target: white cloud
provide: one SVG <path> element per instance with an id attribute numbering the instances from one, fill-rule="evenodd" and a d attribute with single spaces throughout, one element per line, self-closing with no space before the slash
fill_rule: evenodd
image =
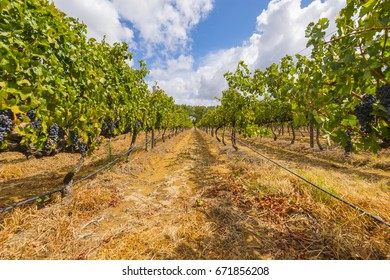
<path id="1" fill-rule="evenodd" d="M 194 72 L 194 60 L 192 56 L 181 55 L 176 59 L 168 59 L 164 66 L 152 68 L 149 77 L 151 86 L 156 80 L 158 82 L 159 86 L 165 90 L 167 94 L 174 96 L 174 97 L 177 102 L 189 104 L 191 102 L 189 97 L 195 92 L 197 95 L 197 89 L 199 86 L 199 81 L 197 76 Z M 183 94 L 187 92 L 188 96 Z"/>
<path id="2" fill-rule="evenodd" d="M 189 35 L 190 30 L 204 18 L 206 17 L 213 7 L 213 0 L 150 0 L 146 1 L 134 0 L 53 0 L 58 8 L 71 16 L 79 19 L 87 25 L 88 29 L 88 36 L 97 38 L 100 41 L 106 34 L 108 42 L 127 41 L 133 49 L 136 47 L 140 48 L 145 46 L 150 56 L 158 48 L 163 49 L 166 55 L 176 51 L 183 52 L 187 49 L 191 39 Z M 122 22 L 127 21 L 133 25 L 139 32 L 141 39 L 137 47 L 134 44 L 134 32 Z"/>
<path id="3" fill-rule="evenodd" d="M 222 90 L 226 88 L 226 81 L 222 75 L 228 71 L 235 71 L 237 64 L 240 60 L 244 60 L 251 70 L 257 68 L 263 69 L 275 62 L 279 62 L 281 58 L 287 54 L 293 55 L 305 49 L 307 40 L 305 37 L 305 32 L 307 25 L 311 22 L 317 22 L 319 18 L 328 17 L 331 23 L 328 29 L 330 32 L 335 31 L 336 28 L 333 22 L 338 13 L 345 5 L 345 0 L 328 0 L 322 1 L 318 0 L 314 1 L 305 8 L 301 8 L 301 0 L 272 0 L 267 7 L 257 18 L 257 32 L 250 37 L 248 41 L 237 47 L 218 51 L 210 54 L 203 58 L 198 68 L 191 71 L 176 73 L 170 66 L 165 76 L 156 75 L 152 70 L 152 76 L 167 88 L 167 93 L 171 94 L 179 103 L 196 104 L 207 104 L 211 105 L 216 104 L 214 96 L 220 97 Z M 185 84 L 191 86 L 183 87 L 185 86 L 175 87 L 179 84 Z M 309 49 L 301 53 L 304 54 L 310 54 Z"/>
<path id="4" fill-rule="evenodd" d="M 152 85 L 155 80 L 168 94 L 173 96 L 178 103 L 197 104 L 217 104 L 213 96 L 220 96 L 226 84 L 223 74 L 228 71 L 234 71 L 239 60 L 243 60 L 249 65 L 250 69 L 259 68 L 263 69 L 272 63 L 277 62 L 286 54 L 294 55 L 306 47 L 305 29 L 310 22 L 316 22 L 319 18 L 326 17 L 332 22 L 339 11 L 345 4 L 345 0 L 316 0 L 306 7 L 301 9 L 301 0 L 271 0 L 267 8 L 257 17 L 252 20 L 257 23 L 257 31 L 240 46 L 228 49 L 224 49 L 208 54 L 199 61 L 195 61 L 191 54 L 191 44 L 190 31 L 195 26 L 211 12 L 214 0 L 73 0 L 54 0 L 56 5 L 71 16 L 79 18 L 87 24 L 89 36 L 100 38 L 106 34 L 108 42 L 119 41 L 126 41 L 132 44 L 132 49 L 136 48 L 145 52 L 145 57 L 158 57 L 151 67 L 151 72 L 148 79 Z M 130 22 L 133 30 L 123 24 L 124 20 Z M 328 29 L 333 32 L 336 28 L 333 22 Z M 309 54 L 308 50 L 301 54 Z"/>
<path id="5" fill-rule="evenodd" d="M 255 64 L 256 67 L 264 68 L 274 62 L 278 61 L 286 54 L 293 55 L 305 49 L 307 40 L 305 37 L 305 32 L 307 25 L 311 22 L 317 22 L 319 18 L 327 17 L 332 22 L 328 30 L 335 30 L 334 18 L 345 5 L 345 0 L 332 0 L 322 1 L 318 0 L 314 1 L 305 8 L 300 8 L 301 0 L 275 0 L 270 2 L 268 8 L 261 13 L 257 18 L 257 31 L 261 34 L 259 39 L 254 43 L 257 47 L 259 56 Z M 307 51 L 302 54 L 307 54 Z"/>
<path id="6" fill-rule="evenodd" d="M 139 32 L 142 39 L 142 45 L 147 47 L 148 55 L 152 54 L 156 47 L 162 47 L 165 56 L 175 51 L 183 52 L 187 50 L 190 41 L 189 32 L 202 19 L 206 17 L 213 7 L 213 0 L 150 0 L 146 1 L 134 0 L 112 0 L 113 5 L 117 8 L 122 17 L 132 23 Z"/>
<path id="7" fill-rule="evenodd" d="M 133 45 L 133 39 L 134 35 L 132 30 L 127 27 L 122 25 L 120 21 L 120 17 L 116 7 L 115 7 L 111 1 L 107 0 L 53 0 L 56 6 L 61 10 L 70 16 L 77 18 L 85 24 L 87 24 L 88 36 L 101 40 L 106 35 L 106 41 L 110 43 L 123 41 L 129 43 L 129 45 Z"/>

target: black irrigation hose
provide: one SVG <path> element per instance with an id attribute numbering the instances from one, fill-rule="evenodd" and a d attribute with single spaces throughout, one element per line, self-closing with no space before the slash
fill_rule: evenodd
<path id="1" fill-rule="evenodd" d="M 62 188 L 60 189 L 54 190 L 46 193 L 44 194 L 39 195 L 28 199 L 17 203 L 13 205 L 7 207 L 0 210 L 0 214 L 7 212 L 15 208 L 19 207 L 28 203 L 33 202 L 39 199 L 50 195 L 58 192 L 62 192 L 64 188 Z"/>
<path id="2" fill-rule="evenodd" d="M 63 192 L 65 188 L 63 186 L 62 188 L 54 190 L 51 191 L 19 202 L 13 205 L 0 209 L 0 214 L 4 213 L 21 206 L 35 201 L 42 198 L 53 194 L 59 192 Z M 77 184 L 82 182 L 94 176 L 101 171 L 107 168 L 118 161 L 118 160 L 127 155 L 133 152 L 136 148 L 144 145 L 144 143 L 142 144 L 138 144 L 132 147 L 124 153 L 119 156 L 110 162 L 88 175 L 73 183 L 71 186 L 72 187 Z M 145 143 L 147 144 L 152 140 L 149 140 Z M 159 136 L 155 138 L 156 141 L 159 137 Z"/>
<path id="3" fill-rule="evenodd" d="M 134 146 L 127 151 L 116 158 L 93 172 L 85 177 L 82 178 L 72 184 L 72 186 L 73 186 L 86 180 L 94 176 L 101 171 L 107 168 L 118 161 L 119 160 L 123 157 L 130 153 L 132 153 L 134 150 L 136 148 L 142 144 L 139 144 Z"/>
<path id="4" fill-rule="evenodd" d="M 339 197 L 319 186 L 313 183 L 312 182 L 293 171 L 273 160 L 262 154 L 253 148 L 249 146 L 242 141 L 238 139 L 238 142 L 242 145 L 248 148 L 259 155 L 278 166 L 309 184 L 313 186 L 323 192 L 338 200 L 352 208 L 371 218 L 380 223 L 384 224 L 389 227 L 390 227 L 390 223 L 385 221 L 382 219 L 372 214 L 353 204 Z"/>

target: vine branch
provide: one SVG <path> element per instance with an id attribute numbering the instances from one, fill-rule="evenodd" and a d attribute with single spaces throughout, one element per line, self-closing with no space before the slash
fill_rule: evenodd
<path id="1" fill-rule="evenodd" d="M 358 30 L 344 35 L 333 39 L 328 41 L 323 42 L 323 45 L 326 45 L 340 40 L 347 37 L 360 34 L 371 31 L 375 31 L 390 30 L 390 26 L 385 26 L 383 27 L 373 27 L 362 30 Z"/>

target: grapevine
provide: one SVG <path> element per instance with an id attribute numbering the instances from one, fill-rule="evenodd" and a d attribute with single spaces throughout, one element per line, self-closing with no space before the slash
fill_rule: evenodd
<path id="1" fill-rule="evenodd" d="M 363 97 L 363 102 L 365 103 L 372 104 L 376 102 L 376 98 L 372 95 L 370 94 L 365 94 Z"/>
<path id="2" fill-rule="evenodd" d="M 351 141 L 352 132 L 348 131 L 346 133 L 347 140 L 348 139 L 344 147 L 345 153 L 347 154 L 351 152 L 352 150 L 352 139 Z"/>
<path id="3" fill-rule="evenodd" d="M 385 86 L 378 87 L 376 93 L 376 95 L 380 103 L 380 104 L 384 106 L 386 110 L 387 115 L 390 119 L 390 85 L 383 85 Z"/>
<path id="4" fill-rule="evenodd" d="M 12 120 L 6 115 L 0 114 L 0 132 L 5 133 L 9 133 L 11 131 L 12 127 Z"/>
<path id="5" fill-rule="evenodd" d="M 361 131 L 364 133 L 371 133 L 372 131 L 372 126 L 371 126 L 374 120 L 374 116 L 371 113 L 373 112 L 373 108 L 372 103 L 364 102 L 359 104 L 355 107 L 355 108 L 354 112 L 361 126 Z"/>
<path id="6" fill-rule="evenodd" d="M 34 120 L 29 123 L 31 128 L 34 130 L 41 130 L 42 128 L 42 119 L 40 118 L 41 119 Z"/>
<path id="7" fill-rule="evenodd" d="M 70 136 L 71 141 L 73 148 L 76 148 L 79 142 L 78 137 L 78 133 L 74 131 L 71 131 Z"/>
<path id="8" fill-rule="evenodd" d="M 58 138 L 59 131 L 60 129 L 58 125 L 59 124 L 54 123 L 53 125 L 48 128 L 48 138 L 46 142 L 45 149 L 46 151 L 50 151 L 52 148 L 56 146 Z"/>
<path id="9" fill-rule="evenodd" d="M 106 118 L 104 122 L 102 127 L 102 131 L 101 134 L 105 136 L 110 136 L 114 134 L 114 130 L 116 126 L 115 125 L 114 121 L 110 118 Z"/>
<path id="10" fill-rule="evenodd" d="M 80 169 L 87 155 L 91 155 L 101 142 L 100 136 L 117 136 L 122 132 L 127 133 L 131 131 L 135 142 L 137 133 L 143 129 L 162 127 L 172 129 L 191 125 L 189 117 L 178 114 L 172 98 L 168 97 L 161 88 L 158 94 L 159 98 L 152 101 L 152 95 L 145 80 L 148 71 L 145 63 L 141 61 L 138 69 L 131 67 L 128 61 L 132 56 L 126 43 L 108 44 L 105 40 L 99 41 L 87 38 L 87 30 L 85 25 L 59 11 L 51 1 L 45 0 L 12 0 L 1 5 L 0 25 L 2 28 L 0 38 L 2 63 L 0 67 L 0 152 L 9 151 L 21 152 L 27 157 L 32 155 L 36 157 L 50 156 L 60 152 L 72 152 L 81 154 L 81 159 L 63 181 L 68 188 L 73 177 Z"/>
<path id="11" fill-rule="evenodd" d="M 79 142 L 78 146 L 79 148 L 79 152 L 81 155 L 85 155 L 87 151 L 87 144 L 86 144 L 83 142 Z"/>
<path id="12" fill-rule="evenodd" d="M 246 135 L 273 135 L 276 141 L 279 131 L 288 126 L 293 133 L 292 145 L 295 139 L 295 128 L 306 127 L 310 138 L 310 147 L 314 148 L 315 139 L 319 149 L 323 149 L 319 140 L 322 134 L 329 144 L 334 143 L 341 145 L 347 153 L 351 151 L 369 150 L 375 152 L 390 146 L 390 69 L 388 65 L 388 57 L 390 53 L 388 20 L 390 13 L 387 1 L 372 0 L 374 1 L 348 1 L 336 19 L 337 32 L 333 33 L 330 39 L 325 38 L 330 22 L 326 17 L 308 25 L 305 34 L 308 39 L 307 46 L 313 48 L 309 57 L 298 54 L 293 57 L 287 55 L 281 59 L 279 63 L 273 63 L 263 70 L 255 69 L 252 73 L 243 61 L 239 61 L 236 72 L 228 72 L 224 75 L 228 87 L 223 91 L 219 106 L 213 113 L 205 114 L 198 125 L 212 131 L 221 127 L 232 130 L 232 134 L 238 131 Z M 345 134 L 346 126 L 354 136 L 352 145 L 351 137 Z"/>
<path id="13" fill-rule="evenodd" d="M 33 120 L 37 117 L 36 116 L 35 110 L 29 110 L 26 115 L 32 120 Z"/>

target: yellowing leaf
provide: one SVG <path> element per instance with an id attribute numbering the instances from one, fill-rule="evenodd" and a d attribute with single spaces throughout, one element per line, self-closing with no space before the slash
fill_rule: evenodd
<path id="1" fill-rule="evenodd" d="M 367 1 L 365 4 L 361 5 L 366 8 L 373 8 L 371 6 L 375 4 L 376 0 L 371 0 Z"/>
<path id="2" fill-rule="evenodd" d="M 22 113 L 19 108 L 19 106 L 15 106 L 17 105 L 13 106 L 12 105 L 11 109 L 14 114 Z"/>
<path id="3" fill-rule="evenodd" d="M 21 86 L 22 85 L 31 86 L 31 83 L 26 79 L 24 79 L 17 82 L 17 84 Z"/>

